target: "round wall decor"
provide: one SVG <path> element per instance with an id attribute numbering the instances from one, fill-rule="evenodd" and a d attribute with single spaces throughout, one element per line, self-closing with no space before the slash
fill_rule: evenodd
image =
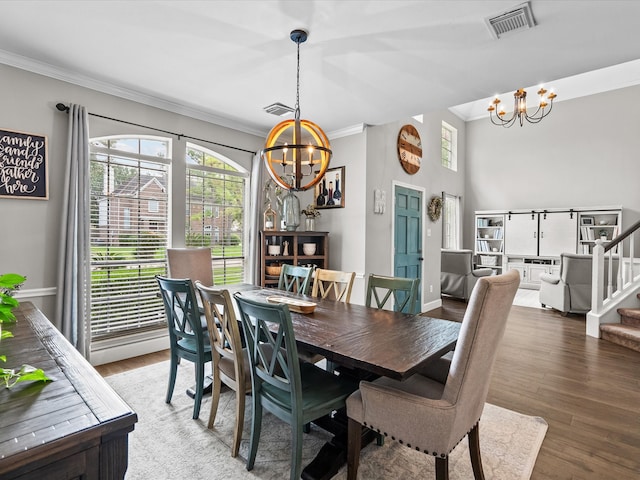
<path id="1" fill-rule="evenodd" d="M 428 207 L 428 214 L 430 219 L 435 222 L 440 218 L 442 210 L 442 201 L 441 197 L 437 196 L 433 196 L 430 201 Z"/>
<path id="2" fill-rule="evenodd" d="M 397 146 L 398 158 L 404 170 L 411 175 L 416 173 L 420 168 L 422 156 L 422 149 L 421 140 L 418 131 L 413 125 L 408 124 L 403 126 L 400 130 L 397 141 Z"/>

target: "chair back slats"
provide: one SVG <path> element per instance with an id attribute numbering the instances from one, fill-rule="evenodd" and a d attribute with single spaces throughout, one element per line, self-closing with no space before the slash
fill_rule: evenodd
<path id="1" fill-rule="evenodd" d="M 252 375 L 256 375 L 261 381 L 294 395 L 301 396 L 300 375 L 297 351 L 290 314 L 287 305 L 267 304 L 246 298 L 237 293 L 233 295 L 237 303 L 248 350 Z"/>
<path id="2" fill-rule="evenodd" d="M 203 335 L 198 307 L 195 294 L 191 280 L 187 279 L 171 279 L 158 276 L 157 279 L 162 297 L 169 328 L 169 332 L 176 342 L 183 338 L 191 339 L 199 344 L 203 341 Z"/>
<path id="3" fill-rule="evenodd" d="M 419 313 L 416 302 L 419 284 L 419 278 L 413 278 L 389 277 L 370 274 L 368 280 L 367 287 L 366 300 L 365 304 L 370 307 L 374 307 L 380 309 L 384 308 L 390 298 L 393 298 L 394 310 L 412 314 Z"/>
<path id="4" fill-rule="evenodd" d="M 278 289 L 293 293 L 307 294 L 313 269 L 309 267 L 294 266 L 289 264 L 283 264 L 279 278 Z"/>
<path id="5" fill-rule="evenodd" d="M 312 296 L 319 297 L 323 299 L 327 298 L 342 302 L 349 303 L 353 284 L 355 277 L 355 272 L 345 272 L 333 270 L 320 269 L 316 269 L 314 279 L 312 291 Z"/>
<path id="6" fill-rule="evenodd" d="M 229 291 L 225 289 L 218 289 L 206 286 L 196 280 L 195 285 L 198 290 L 202 303 L 207 321 L 208 330 L 211 344 L 216 352 L 222 357 L 230 359 L 236 362 L 238 356 L 242 349 L 242 339 L 238 323 Z"/>

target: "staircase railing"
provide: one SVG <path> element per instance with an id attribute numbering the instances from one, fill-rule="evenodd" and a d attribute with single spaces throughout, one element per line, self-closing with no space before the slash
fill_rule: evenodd
<path id="1" fill-rule="evenodd" d="M 612 307 L 616 298 L 620 298 L 629 292 L 637 290 L 640 279 L 640 265 L 636 265 L 635 242 L 635 234 L 640 228 L 640 220 L 605 245 L 601 240 L 596 240 L 593 250 L 592 279 L 592 293 L 591 310 L 587 315 L 587 334 L 592 336 L 599 337 L 599 324 L 603 322 L 603 317 Z M 615 271 L 613 265 L 617 265 Z M 605 269 L 605 258 L 607 260 Z"/>

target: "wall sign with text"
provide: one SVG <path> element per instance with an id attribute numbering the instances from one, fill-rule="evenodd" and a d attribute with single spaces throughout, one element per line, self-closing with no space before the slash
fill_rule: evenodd
<path id="1" fill-rule="evenodd" d="M 0 129 L 0 197 L 13 198 L 48 199 L 47 143 L 47 137 L 43 135 Z"/>

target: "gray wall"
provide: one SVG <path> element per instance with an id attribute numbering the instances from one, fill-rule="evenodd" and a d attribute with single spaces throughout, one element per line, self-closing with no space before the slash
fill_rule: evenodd
<path id="1" fill-rule="evenodd" d="M 465 246 L 473 249 L 473 214 L 475 210 L 583 207 L 623 205 L 623 229 L 640 219 L 640 189 L 637 182 L 640 177 L 640 120 L 636 108 L 640 103 L 640 85 L 556 103 L 549 116 L 537 124 L 516 125 L 508 129 L 492 125 L 488 118 L 467 122 L 467 160 L 465 225 L 469 226 L 465 235 Z"/>

